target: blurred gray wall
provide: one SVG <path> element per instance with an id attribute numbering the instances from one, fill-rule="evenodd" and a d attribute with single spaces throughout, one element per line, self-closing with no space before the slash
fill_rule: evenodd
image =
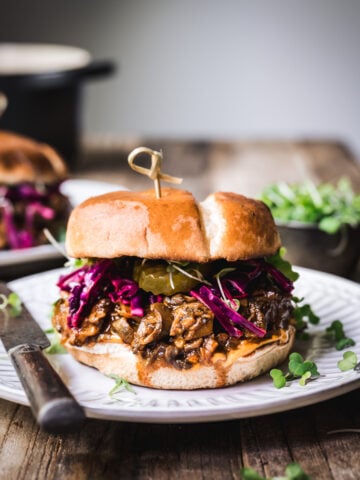
<path id="1" fill-rule="evenodd" d="M 251 138 L 333 137 L 345 141 L 360 157 L 360 1 L 356 0 L 223 0 L 69 0 L 65 1 L 35 0 L 28 1 L 0 0 L 0 41 L 38 41 L 71 44 L 88 49 L 95 58 L 113 58 L 119 65 L 118 75 L 110 80 L 89 83 L 85 91 L 85 132 L 176 137 Z"/>

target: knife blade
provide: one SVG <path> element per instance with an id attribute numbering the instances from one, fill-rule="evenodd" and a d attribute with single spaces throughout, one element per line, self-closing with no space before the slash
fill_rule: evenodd
<path id="1" fill-rule="evenodd" d="M 76 430 L 85 421 L 85 412 L 70 392 L 59 375 L 51 365 L 41 350 L 51 345 L 48 338 L 23 303 L 21 311 L 16 317 L 9 314 L 8 307 L 0 312 L 0 337 L 13 364 L 27 396 L 33 413 L 38 423 L 42 429 L 50 433 L 63 433 Z M 0 282 L 0 294 L 7 296 L 12 292 L 5 283 Z"/>

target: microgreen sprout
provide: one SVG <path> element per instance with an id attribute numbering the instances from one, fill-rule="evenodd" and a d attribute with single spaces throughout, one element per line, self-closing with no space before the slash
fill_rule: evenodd
<path id="1" fill-rule="evenodd" d="M 318 373 L 317 367 L 315 363 L 309 360 L 304 361 L 303 357 L 298 353 L 294 352 L 289 355 L 289 369 L 290 373 L 294 376 L 294 378 L 298 377 L 302 377 L 306 372 L 310 372 L 311 376 L 315 377 L 319 376 L 319 371 Z"/>
<path id="2" fill-rule="evenodd" d="M 46 227 L 45 229 L 44 227 L 43 232 L 50 244 L 52 244 L 55 249 L 70 262 L 72 261 L 71 259 L 66 253 L 63 247 L 56 239 L 52 234 Z"/>
<path id="3" fill-rule="evenodd" d="M 310 380 L 314 379 L 319 376 L 319 372 L 315 363 L 309 360 L 304 360 L 302 356 L 298 352 L 294 352 L 289 355 L 288 369 L 289 371 L 285 374 L 282 370 L 278 369 L 272 369 L 270 372 L 270 376 L 272 377 L 274 386 L 279 389 L 284 387 L 288 381 L 292 381 L 299 378 L 299 384 L 304 387 L 308 382 Z"/>
<path id="4" fill-rule="evenodd" d="M 240 306 L 240 302 L 239 301 L 235 301 L 236 299 L 231 300 L 226 297 L 220 278 L 236 270 L 235 268 L 224 268 L 214 275 L 215 280 L 216 279 L 223 301 L 230 307 L 237 311 Z"/>
<path id="5" fill-rule="evenodd" d="M 279 389 L 285 387 L 286 383 L 286 378 L 283 372 L 279 369 L 272 369 L 270 372 L 270 376 L 272 377 L 274 386 Z"/>
<path id="6" fill-rule="evenodd" d="M 76 269 L 80 268 L 86 265 L 92 265 L 94 261 L 88 258 L 73 258 L 69 257 L 63 247 L 47 228 L 44 228 L 43 231 L 44 234 L 47 239 L 59 253 L 67 259 L 66 263 L 63 265 L 66 267 Z"/>
<path id="7" fill-rule="evenodd" d="M 46 334 L 53 334 L 55 333 L 55 329 L 52 327 L 45 329 L 44 332 Z"/>
<path id="8" fill-rule="evenodd" d="M 178 271 L 184 275 L 194 280 L 196 280 L 209 286 L 211 286 L 211 283 L 206 280 L 205 279 L 200 271 L 194 268 L 190 268 L 189 270 L 185 270 L 182 266 L 186 267 L 188 265 L 186 264 L 183 265 L 178 262 L 170 261 L 168 263 L 170 268 L 169 269 L 169 278 L 170 284 L 173 289 L 175 288 L 173 284 L 172 276 L 172 272 L 171 268 L 172 268 Z M 193 274 L 189 272 L 193 272 L 195 274 Z"/>
<path id="9" fill-rule="evenodd" d="M 173 279 L 173 275 L 174 269 L 173 265 L 169 262 L 169 264 L 166 270 L 169 274 L 169 281 L 170 285 L 173 290 L 175 289 L 175 285 Z"/>
<path id="10" fill-rule="evenodd" d="M 87 258 L 69 258 L 69 260 L 63 265 L 66 267 L 74 269 L 78 269 L 83 267 L 87 265 L 91 266 L 94 262 L 94 260 Z"/>
<path id="11" fill-rule="evenodd" d="M 58 333 L 55 329 L 47 329 L 44 333 L 53 334 L 50 346 L 45 349 L 45 353 L 50 354 L 48 355 L 61 354 L 66 354 L 68 353 L 64 346 L 62 345 L 60 341 L 60 337 Z"/>
<path id="12" fill-rule="evenodd" d="M 299 383 L 301 386 L 305 386 L 307 381 L 311 378 L 312 375 L 310 371 L 306 371 L 301 377 L 299 381 Z"/>
<path id="13" fill-rule="evenodd" d="M 274 215 L 275 219 L 285 222 L 294 221 L 317 224 L 320 230 L 324 231 L 329 234 L 334 234 L 343 228 L 346 224 L 355 227 L 360 223 L 360 195 L 354 193 L 350 182 L 346 177 L 339 180 L 336 186 L 329 183 L 323 183 L 316 186 L 313 182 L 307 181 L 301 183 L 290 185 L 282 183 L 269 186 L 263 190 L 261 198 L 269 207 Z"/>
<path id="14" fill-rule="evenodd" d="M 338 350 L 343 350 L 344 348 L 348 348 L 355 345 L 355 341 L 353 339 L 346 337 L 343 326 L 342 322 L 338 320 L 334 320 L 330 326 L 330 327 L 326 328 L 326 337 L 330 340 L 335 342 L 335 348 Z"/>
<path id="15" fill-rule="evenodd" d="M 293 270 L 291 263 L 283 258 L 286 254 L 286 247 L 281 247 L 276 254 L 272 255 L 273 256 L 266 257 L 266 261 L 271 264 L 290 280 L 294 282 L 299 278 L 299 274 Z"/>
<path id="16" fill-rule="evenodd" d="M 285 472 L 285 476 L 275 477 L 263 477 L 254 470 L 250 468 L 241 468 L 241 480 L 312 480 L 302 469 L 299 464 L 294 462 L 289 464 L 286 468 Z"/>
<path id="17" fill-rule="evenodd" d="M 7 296 L 3 294 L 0 294 L 0 310 L 6 311 L 7 312 L 13 317 L 19 316 L 21 312 L 22 308 L 22 302 L 20 298 L 15 292 L 12 292 Z"/>
<path id="18" fill-rule="evenodd" d="M 337 365 L 338 367 L 341 371 L 358 370 L 358 360 L 357 356 L 354 352 L 350 351 L 347 351 L 343 353 L 343 359 L 338 361 Z"/>
<path id="19" fill-rule="evenodd" d="M 114 380 L 115 380 L 115 384 L 113 388 L 107 393 L 111 396 L 118 392 L 120 391 L 118 390 L 125 390 L 134 394 L 136 394 L 132 387 L 127 380 L 114 374 L 109 374 L 108 377 Z"/>
<path id="20" fill-rule="evenodd" d="M 316 315 L 309 304 L 305 304 L 301 305 L 304 299 L 293 296 L 292 299 L 295 304 L 293 315 L 295 321 L 296 335 L 298 339 L 304 340 L 308 340 L 310 335 L 305 331 L 308 327 L 308 323 L 314 324 L 318 324 L 320 322 L 320 318 Z"/>

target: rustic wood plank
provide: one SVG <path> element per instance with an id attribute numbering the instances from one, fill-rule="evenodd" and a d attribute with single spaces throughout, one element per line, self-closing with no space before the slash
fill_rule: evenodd
<path id="1" fill-rule="evenodd" d="M 360 429 L 360 389 L 350 394 L 344 395 L 329 402 L 325 402 L 317 406 L 317 413 L 321 408 L 321 414 L 314 416 L 314 420 L 318 434 L 319 442 L 326 458 L 334 479 L 343 478 L 347 480 L 356 480 L 359 478 L 360 466 L 360 433 L 338 433 L 330 435 L 329 432 L 338 430 L 349 429 Z"/>
<path id="2" fill-rule="evenodd" d="M 287 444 L 293 461 L 295 461 L 301 465 L 305 472 L 312 475 L 313 478 L 321 480 L 329 480 L 334 478 L 328 466 L 326 456 L 319 442 L 315 419 L 318 413 L 318 409 L 299 409 L 293 412 L 288 412 L 283 415 L 281 420 L 287 440 Z"/>
<path id="3" fill-rule="evenodd" d="M 324 142 L 304 142 L 299 144 L 299 148 L 308 155 L 303 159 L 312 174 L 313 179 L 318 182 L 322 181 L 335 183 L 343 176 L 347 176 L 351 181 L 355 190 L 360 191 L 360 168 L 353 155 L 346 145 L 336 142 Z"/>
<path id="4" fill-rule="evenodd" d="M 6 436 L 9 429 L 19 407 L 17 404 L 0 399 L 0 409 L 1 413 L 0 418 L 0 453 L 2 446 L 6 441 Z"/>
<path id="5" fill-rule="evenodd" d="M 0 429 L 4 436 L 0 452 L 1 478 L 14 479 L 110 479 L 115 478 L 144 479 L 168 479 L 191 480 L 195 479 L 220 480 L 224 478 L 240 479 L 240 469 L 242 465 L 249 466 L 265 476 L 282 475 L 287 464 L 292 461 L 298 461 L 307 473 L 317 480 L 357 480 L 360 466 L 360 434 L 339 434 L 330 436 L 326 433 L 333 429 L 358 427 L 360 421 L 358 408 L 360 391 L 317 405 L 280 414 L 235 421 L 188 425 L 154 425 L 88 420 L 82 430 L 73 434 L 54 436 L 39 431 L 28 408 L 1 401 L 2 410 L 5 414 L 0 423 Z"/>
<path id="6" fill-rule="evenodd" d="M 291 456 L 288 450 L 287 444 L 287 440 L 282 429 L 279 415 L 264 416 L 247 420 L 241 422 L 241 426 L 245 424 L 251 433 L 249 437 L 243 434 L 242 439 L 244 462 L 244 466 L 252 468 L 262 475 L 270 476 L 283 474 L 285 466 L 291 462 Z"/>

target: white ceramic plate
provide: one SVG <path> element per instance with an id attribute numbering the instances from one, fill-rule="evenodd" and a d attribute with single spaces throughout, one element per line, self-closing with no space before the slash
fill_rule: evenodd
<path id="1" fill-rule="evenodd" d="M 60 258 L 61 254 L 58 250 L 51 245 L 42 245 L 26 249 L 0 251 L 0 275 L 6 273 L 11 268 L 29 263 L 33 263 Z M 124 190 L 125 188 L 119 185 L 83 179 L 70 179 L 63 182 L 61 186 L 61 192 L 68 197 L 72 206 L 76 206 L 88 197 L 110 192 L 116 190 Z"/>
<path id="2" fill-rule="evenodd" d="M 279 390 L 274 387 L 268 374 L 252 381 L 226 388 L 190 391 L 164 391 L 133 386 L 134 393 L 124 390 L 110 396 L 109 392 L 114 385 L 114 381 L 104 376 L 92 368 L 79 364 L 69 354 L 48 356 L 79 402 L 85 407 L 88 416 L 104 419 L 161 423 L 188 422 L 200 422 L 249 417 L 283 411 L 311 404 L 334 397 L 352 390 L 360 386 L 360 373 L 355 371 L 341 372 L 337 367 L 338 360 L 342 358 L 342 353 L 335 350 L 324 337 L 324 330 L 334 319 L 340 319 L 343 323 L 346 334 L 356 341 L 356 346 L 351 348 L 360 357 L 360 325 L 359 318 L 360 294 L 360 285 L 336 276 L 297 267 L 301 275 L 296 284 L 296 295 L 304 296 L 321 318 L 321 325 L 310 328 L 311 340 L 307 342 L 299 342 L 294 348 L 306 357 L 315 361 L 321 376 L 303 387 L 295 381 L 291 385 Z M 54 283 L 63 270 L 59 269 L 13 281 L 9 284 L 22 298 L 43 329 L 49 328 L 51 304 L 59 295 Z M 0 397 L 22 404 L 28 404 L 27 400 L 11 364 L 2 348 L 0 352 Z"/>

